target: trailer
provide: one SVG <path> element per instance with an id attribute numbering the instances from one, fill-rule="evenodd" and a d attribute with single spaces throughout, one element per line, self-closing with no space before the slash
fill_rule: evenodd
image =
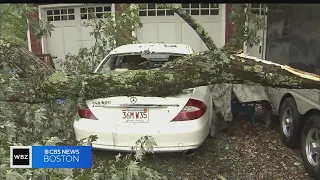
<path id="1" fill-rule="evenodd" d="M 260 15 L 264 15 L 267 23 L 267 28 L 259 33 L 263 38 L 261 45 L 250 48 L 245 46 L 244 49 L 246 54 L 260 58 L 269 60 L 273 62 L 290 66 L 299 70 L 316 74 L 320 74 L 320 9 L 320 4 L 268 4 L 267 9 L 264 9 L 267 13 L 262 14 L 260 9 Z M 281 139 L 285 146 L 292 148 L 301 148 L 301 155 L 305 168 L 311 178 L 320 179 L 320 91 L 315 89 L 294 89 L 272 88 L 267 87 L 266 90 L 269 100 L 272 105 L 274 113 L 279 116 L 281 131 Z"/>

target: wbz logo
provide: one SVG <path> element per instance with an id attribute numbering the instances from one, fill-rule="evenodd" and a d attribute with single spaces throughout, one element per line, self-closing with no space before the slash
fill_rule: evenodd
<path id="1" fill-rule="evenodd" d="M 11 146 L 10 149 L 10 168 L 31 168 L 32 166 L 32 161 L 31 157 L 32 153 L 32 146 Z"/>

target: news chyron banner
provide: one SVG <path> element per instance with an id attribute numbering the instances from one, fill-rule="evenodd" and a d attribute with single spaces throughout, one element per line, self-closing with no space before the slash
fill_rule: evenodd
<path id="1" fill-rule="evenodd" d="M 13 168 L 92 168 L 92 146 L 10 146 L 10 167 Z"/>

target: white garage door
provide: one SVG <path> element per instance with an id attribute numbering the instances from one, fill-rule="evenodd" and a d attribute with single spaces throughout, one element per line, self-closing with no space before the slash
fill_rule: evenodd
<path id="1" fill-rule="evenodd" d="M 257 57 L 263 59 L 265 59 L 266 45 L 266 34 L 267 36 L 266 28 L 265 30 L 261 30 L 256 33 L 261 37 L 262 37 L 260 44 L 256 45 L 252 47 L 245 47 L 247 48 L 245 53 L 247 53 L 251 56 Z M 265 10 L 264 9 L 263 4 L 251 4 L 250 9 L 251 7 L 251 12 L 255 14 L 260 15 L 262 18 L 265 14 L 265 24 L 267 21 L 267 15 Z M 254 28 L 250 26 L 251 24 L 249 23 L 249 28 Z"/>
<path id="2" fill-rule="evenodd" d="M 65 56 L 69 53 L 74 54 L 78 53 L 79 48 L 84 47 L 90 47 L 94 45 L 94 40 L 93 36 L 90 36 L 90 32 L 92 32 L 92 27 L 85 27 L 84 24 L 88 18 L 88 11 L 95 13 L 98 18 L 103 18 L 103 13 L 111 12 L 111 4 L 97 4 L 93 6 L 91 6 L 87 9 L 82 5 L 74 6 L 69 6 L 57 7 L 58 5 L 54 8 L 41 8 L 42 20 L 51 22 L 55 27 L 52 33 L 51 37 L 46 38 L 44 42 L 44 52 L 52 54 L 53 56 L 57 56 L 57 59 L 65 60 Z M 60 69 L 57 63 L 55 63 L 56 68 Z"/>
<path id="3" fill-rule="evenodd" d="M 137 37 L 139 42 L 153 42 L 176 43 L 181 43 L 190 45 L 197 52 L 207 50 L 207 48 L 199 37 L 191 27 L 177 15 L 173 13 L 169 10 L 163 7 L 159 7 L 155 4 L 147 4 L 147 6 L 139 10 L 140 17 L 144 27 L 137 31 Z M 218 47 L 223 46 L 224 32 L 225 30 L 222 26 L 225 14 L 223 14 L 221 10 L 222 5 L 216 4 L 182 4 L 182 8 L 188 11 L 207 31 Z"/>

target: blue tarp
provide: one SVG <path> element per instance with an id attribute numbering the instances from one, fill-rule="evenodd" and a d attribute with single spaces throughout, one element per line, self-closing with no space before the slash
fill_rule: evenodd
<path id="1" fill-rule="evenodd" d="M 65 103 L 67 101 L 64 99 L 56 99 L 56 103 L 61 104 Z"/>

